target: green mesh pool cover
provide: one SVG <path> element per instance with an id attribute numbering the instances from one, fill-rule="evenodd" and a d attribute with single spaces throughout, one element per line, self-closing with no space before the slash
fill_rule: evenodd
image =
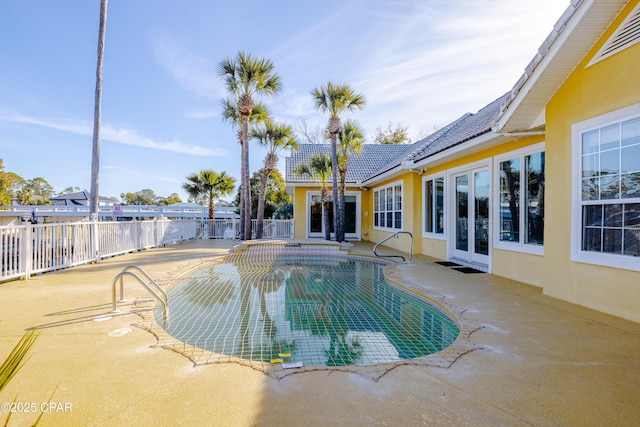
<path id="1" fill-rule="evenodd" d="M 288 367 L 370 365 L 420 357 L 439 351 L 453 343 L 460 331 L 453 321 L 428 301 L 389 284 L 384 278 L 381 264 L 365 260 L 319 253 L 281 255 L 231 255 L 222 262 L 211 263 L 193 273 L 181 283 L 169 289 L 169 319 L 163 323 L 161 313 L 155 312 L 155 320 L 174 338 L 195 347 L 226 356 Z"/>

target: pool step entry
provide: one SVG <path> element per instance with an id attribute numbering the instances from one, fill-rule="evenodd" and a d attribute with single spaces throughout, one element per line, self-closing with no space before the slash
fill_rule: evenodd
<path id="1" fill-rule="evenodd" d="M 163 309 L 163 320 L 167 320 L 168 300 L 168 296 L 165 290 L 161 288 L 160 284 L 152 278 L 140 267 L 134 265 L 130 265 L 122 269 L 122 271 L 115 276 L 112 282 L 112 312 L 118 312 L 117 306 L 117 302 L 122 302 L 126 301 L 124 298 L 124 277 L 129 276 L 137 280 L 161 305 Z M 120 286 L 120 299 L 116 301 L 116 286 L 119 282 Z M 136 271 L 139 275 L 132 271 Z"/>
<path id="2" fill-rule="evenodd" d="M 302 241 L 298 242 L 284 241 L 273 241 L 247 241 L 235 247 L 235 251 L 242 252 L 248 255 L 253 255 L 270 257 L 287 256 L 322 257 L 347 257 L 349 248 L 336 242 L 324 241 Z"/>
<path id="3" fill-rule="evenodd" d="M 397 258 L 401 258 L 404 262 L 411 262 L 412 258 L 413 237 L 411 232 L 405 231 L 398 231 L 379 242 L 375 244 L 374 249 L 373 247 L 373 252 L 376 257 Z M 398 238 L 402 234 L 407 234 L 410 238 L 409 261 L 406 260 L 404 256 L 400 255 L 391 255 L 393 254 L 384 255 L 378 254 L 377 251 L 378 246 L 387 241 L 393 238 Z"/>

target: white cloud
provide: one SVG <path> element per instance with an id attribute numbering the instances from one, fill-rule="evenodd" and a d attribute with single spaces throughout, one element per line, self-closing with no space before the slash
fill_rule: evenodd
<path id="1" fill-rule="evenodd" d="M 222 81 L 217 74 L 217 64 L 212 63 L 208 60 L 186 49 L 173 39 L 161 36 L 157 36 L 152 38 L 152 45 L 154 54 L 159 64 L 166 69 L 171 76 L 183 86 L 197 95 L 210 99 L 216 99 L 224 96 L 224 90 Z"/>
<path id="2" fill-rule="evenodd" d="M 139 169 L 124 168 L 117 166 L 106 165 L 101 167 L 101 170 L 110 172 L 114 175 L 116 175 L 122 178 L 127 177 L 134 177 L 138 180 L 140 178 L 144 178 L 154 182 L 160 181 L 169 183 L 174 184 L 181 184 L 182 181 L 164 176 L 153 175 L 141 173 Z"/>
<path id="3" fill-rule="evenodd" d="M 114 127 L 108 124 L 101 126 L 101 139 L 123 144 L 179 153 L 197 156 L 216 156 L 226 154 L 226 150 L 209 148 L 185 143 L 175 139 L 171 141 L 157 141 L 142 135 L 137 131 L 132 129 Z M 29 124 L 41 126 L 85 136 L 93 136 L 93 125 L 86 122 L 36 118 L 14 113 L 9 114 L 0 112 L 0 120 L 8 122 Z"/>
<path id="4" fill-rule="evenodd" d="M 184 115 L 185 118 L 190 119 L 206 119 L 220 117 L 220 113 L 218 110 L 210 109 L 204 109 L 202 110 L 195 110 L 187 112 Z"/>

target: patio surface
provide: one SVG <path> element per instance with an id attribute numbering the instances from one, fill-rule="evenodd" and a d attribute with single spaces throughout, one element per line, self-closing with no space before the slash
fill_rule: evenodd
<path id="1" fill-rule="evenodd" d="M 595 425 L 636 426 L 640 421 L 640 325 L 541 295 L 541 289 L 487 274 L 465 274 L 434 263 L 434 259 L 418 255 L 408 264 L 397 264 L 387 271 L 392 280 L 464 311 L 457 320 L 480 327 L 469 336 L 475 348 L 457 359 L 449 368 L 430 366 L 398 366 L 376 381 L 354 373 L 321 371 L 296 374 L 278 380 L 248 367 L 230 363 L 198 366 L 176 352 L 154 347 L 158 340 L 150 332 L 130 326 L 140 321 L 139 315 L 129 313 L 131 303 L 108 321 L 94 321 L 95 317 L 111 315 L 111 281 L 126 265 L 139 265 L 157 279 L 168 280 L 203 260 L 228 253 L 234 242 L 197 240 L 173 246 L 134 253 L 25 280 L 0 283 L 0 361 L 4 359 L 28 328 L 37 327 L 41 332 L 24 367 L 0 395 L 0 403 L 16 401 L 15 409 L 37 407 L 36 413 L 13 413 L 9 425 L 32 425 L 43 407 L 47 410 L 40 422 L 40 426 L 203 425 L 243 426 L 264 425 L 369 425 L 586 426 Z M 147 296 L 134 281 L 124 283 L 126 297 Z M 371 255 L 372 244 L 356 242 L 350 252 Z M 130 327 L 133 332 L 120 336 L 108 333 Z M 0 411 L 0 424 L 8 414 Z"/>

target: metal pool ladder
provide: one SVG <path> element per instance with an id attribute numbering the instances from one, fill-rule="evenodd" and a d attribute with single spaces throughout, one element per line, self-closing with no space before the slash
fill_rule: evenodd
<path id="1" fill-rule="evenodd" d="M 376 252 L 378 246 L 394 237 L 397 238 L 401 234 L 406 234 L 410 236 L 411 241 L 409 255 L 410 253 L 409 262 L 411 262 L 412 258 L 413 237 L 411 232 L 405 231 L 398 231 L 379 242 L 374 246 L 373 251 L 374 255 L 378 257 L 393 257 L 402 258 L 403 262 L 407 262 L 404 256 L 400 255 L 381 255 Z"/>
<path id="2" fill-rule="evenodd" d="M 164 289 L 141 268 L 134 265 L 129 265 L 114 277 L 112 284 L 112 311 L 117 313 L 117 302 L 124 302 L 124 284 L 123 282 L 124 276 L 130 276 L 136 279 L 161 305 L 163 309 L 163 320 L 166 320 L 167 316 L 168 302 L 168 296 Z M 120 285 L 120 299 L 116 301 L 116 286 L 119 281 Z M 136 270 L 144 277 L 142 278 L 137 274 L 129 270 Z"/>

